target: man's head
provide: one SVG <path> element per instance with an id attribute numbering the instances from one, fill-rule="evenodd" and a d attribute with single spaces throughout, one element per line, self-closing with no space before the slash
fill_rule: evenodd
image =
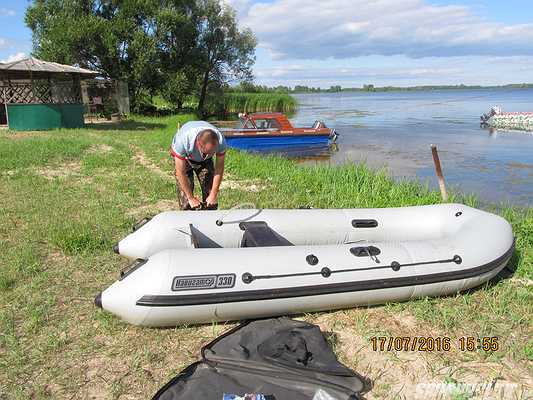
<path id="1" fill-rule="evenodd" d="M 212 155 L 216 152 L 219 145 L 219 139 L 217 133 L 209 129 L 202 131 L 198 136 L 198 145 L 199 149 L 203 154 L 207 154 Z"/>

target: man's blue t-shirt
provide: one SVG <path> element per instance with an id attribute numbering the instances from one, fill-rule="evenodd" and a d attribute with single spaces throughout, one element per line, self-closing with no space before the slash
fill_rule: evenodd
<path id="1" fill-rule="evenodd" d="M 205 130 L 210 130 L 216 133 L 219 140 L 219 144 L 216 152 L 217 156 L 223 156 L 226 150 L 226 141 L 223 135 L 216 127 L 209 123 L 204 121 L 192 121 L 184 124 L 177 132 L 173 139 L 171 146 L 171 155 L 180 159 L 185 159 L 196 162 L 205 161 L 213 156 L 209 156 L 203 155 L 198 148 L 197 143 L 197 138 L 199 134 Z"/>

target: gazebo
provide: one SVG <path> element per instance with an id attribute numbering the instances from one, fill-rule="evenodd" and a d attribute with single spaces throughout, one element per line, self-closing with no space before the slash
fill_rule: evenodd
<path id="1" fill-rule="evenodd" d="M 81 81 L 95 78 L 99 73 L 86 69 L 39 60 L 32 57 L 8 63 L 0 63 L 0 125 L 8 125 L 11 130 L 42 130 L 66 127 L 73 128 L 84 126 L 84 109 L 81 91 Z"/>

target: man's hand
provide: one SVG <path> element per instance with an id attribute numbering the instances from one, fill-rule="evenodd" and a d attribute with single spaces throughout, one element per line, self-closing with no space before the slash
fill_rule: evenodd
<path id="1" fill-rule="evenodd" d="M 201 206 L 201 202 L 194 196 L 188 199 L 189 206 L 193 209 L 199 208 Z"/>
<path id="2" fill-rule="evenodd" d="M 217 204 L 217 194 L 211 192 L 207 198 L 206 199 L 206 205 L 209 207 Z"/>
<path id="3" fill-rule="evenodd" d="M 220 184 L 221 184 L 224 171 L 224 155 L 222 154 L 216 158 L 215 172 L 210 193 L 206 200 L 207 206 L 215 206 L 217 203 L 217 199 L 219 191 Z"/>

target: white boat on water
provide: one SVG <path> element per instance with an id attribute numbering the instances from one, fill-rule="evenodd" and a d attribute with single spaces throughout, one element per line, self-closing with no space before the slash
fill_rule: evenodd
<path id="1" fill-rule="evenodd" d="M 503 112 L 501 107 L 492 107 L 490 111 L 480 117 L 481 122 L 480 123 L 482 127 L 488 127 L 498 129 L 520 130 L 525 131 L 533 131 L 533 112 Z"/>
<path id="2" fill-rule="evenodd" d="M 419 297 L 448 295 L 480 285 L 493 277 L 505 267 L 514 250 L 514 239 L 510 224 L 499 216 L 459 204 L 440 205 L 377 209 L 315 209 L 293 210 L 253 209 L 228 211 L 164 212 L 140 224 L 135 231 L 119 242 L 114 251 L 137 261 L 119 275 L 119 279 L 96 297 L 95 303 L 134 325 L 161 326 L 274 316 L 407 300 Z"/>

